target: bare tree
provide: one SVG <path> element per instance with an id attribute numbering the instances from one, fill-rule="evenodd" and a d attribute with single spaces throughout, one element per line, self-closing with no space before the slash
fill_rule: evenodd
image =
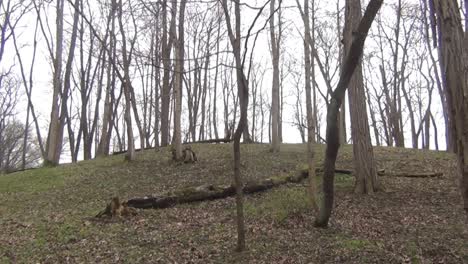
<path id="1" fill-rule="evenodd" d="M 63 45 L 63 10 L 64 0 L 56 0 L 56 13 L 57 17 L 56 24 L 56 42 L 55 57 L 51 52 L 52 59 L 54 63 L 53 80 L 53 87 L 52 106 L 46 148 L 46 154 L 45 165 L 55 165 L 59 163 L 60 157 L 61 145 L 60 124 L 60 112 L 59 106 L 60 94 L 62 94 L 62 67 Z M 43 29 L 43 35 L 46 36 L 46 35 Z"/>
<path id="2" fill-rule="evenodd" d="M 12 150 L 22 137 L 21 134 L 16 135 L 15 133 L 11 133 L 11 129 L 14 128 L 15 108 L 18 102 L 18 89 L 19 83 L 10 71 L 6 72 L 1 72 L 0 75 L 0 146 L 3 146 L 0 150 L 0 171 L 3 171 L 9 169 L 9 163 L 8 165 L 9 158 L 9 154 L 11 148 Z"/>
<path id="3" fill-rule="evenodd" d="M 278 12 L 278 22 L 279 28 L 277 34 L 276 31 L 275 18 L 276 2 L 275 0 L 271 0 L 270 5 L 270 31 L 271 53 L 273 65 L 272 96 L 271 110 L 272 120 L 271 125 L 272 137 L 271 152 L 279 152 L 280 148 L 280 140 L 279 136 L 280 120 L 280 96 L 279 92 L 280 86 L 280 67 L 279 69 L 280 61 L 280 57 L 281 35 L 282 35 L 281 28 L 281 14 L 282 13 Z M 278 10 L 281 10 L 281 0 L 279 3 Z"/>
<path id="4" fill-rule="evenodd" d="M 0 142 L 2 147 L 0 150 L 0 173 L 17 171 L 18 170 L 27 168 L 36 167 L 40 164 L 41 158 L 41 153 L 36 140 L 34 140 L 30 132 L 25 130 L 25 125 L 12 118 L 0 132 Z M 28 138 L 30 139 L 26 145 L 20 143 L 22 142 L 24 134 L 28 134 Z"/>
<path id="5" fill-rule="evenodd" d="M 456 146 L 455 148 L 458 159 L 458 164 L 460 179 L 461 192 L 464 203 L 464 209 L 468 218 L 468 168 L 467 164 L 468 154 L 468 139 L 465 134 L 468 128 L 468 100 L 467 96 L 468 92 L 468 75 L 466 70 L 468 66 L 468 37 L 467 33 L 463 31 L 462 21 L 459 11 L 458 1 L 454 0 L 440 1 L 442 0 L 430 0 L 428 4 L 432 7 L 431 15 L 437 18 L 436 24 L 432 24 L 433 30 L 438 32 L 438 43 L 439 54 L 442 65 L 442 73 L 443 81 L 446 82 L 445 91 L 451 116 L 451 130 L 455 140 Z"/>
<path id="6" fill-rule="evenodd" d="M 234 136 L 234 179 L 236 190 L 237 231 L 237 251 L 243 251 L 245 248 L 245 234 L 243 204 L 242 181 L 240 173 L 240 141 L 246 122 L 247 124 L 248 92 L 248 83 L 244 71 L 244 64 L 241 55 L 241 25 L 240 4 L 236 1 L 234 4 L 235 9 L 234 13 L 235 21 L 235 32 L 231 24 L 231 16 L 228 7 L 227 0 L 222 0 L 222 5 L 224 12 L 227 29 L 235 60 L 237 81 L 238 95 L 241 107 L 240 106 L 241 114 L 240 119 L 236 130 Z"/>
<path id="7" fill-rule="evenodd" d="M 25 127 L 24 131 L 27 132 L 29 131 L 30 123 L 29 119 L 32 115 L 32 120 L 35 126 L 35 129 L 37 141 L 42 158 L 45 158 L 46 153 L 44 149 L 39 123 L 34 106 L 32 102 L 33 78 L 34 69 L 37 51 L 37 38 L 39 22 L 37 18 L 36 20 L 33 41 L 33 52 L 29 68 L 29 72 L 26 72 L 26 66 L 24 62 L 22 57 L 14 28 L 15 24 L 8 21 L 15 50 L 16 56 L 17 57 L 20 70 L 21 78 L 26 94 L 27 98 L 27 110 Z M 22 166 L 23 170 L 27 164 L 26 157 L 27 153 L 26 152 L 30 137 L 29 138 L 29 133 L 24 133 L 23 144 Z"/>
<path id="8" fill-rule="evenodd" d="M 330 218 L 333 206 L 334 198 L 334 184 L 335 164 L 340 144 L 339 135 L 338 112 L 349 83 L 360 60 L 363 52 L 364 43 L 367 37 L 368 32 L 374 19 L 382 4 L 383 0 L 371 0 L 368 5 L 364 14 L 356 30 L 348 52 L 344 61 L 339 82 L 336 88 L 331 95 L 331 99 L 327 111 L 327 120 L 326 139 L 327 143 L 324 163 L 323 192 L 324 195 L 320 212 L 315 222 L 315 226 L 320 227 L 326 227 Z"/>
<path id="9" fill-rule="evenodd" d="M 310 47 L 314 41 L 311 33 L 309 11 L 309 0 L 304 0 L 304 7 L 303 10 L 298 0 L 296 2 L 300 11 L 304 25 L 304 31 L 305 40 L 304 38 L 305 80 L 306 103 L 307 129 L 307 156 L 308 164 L 310 200 L 312 204 L 313 210 L 318 211 L 317 198 L 315 164 L 315 151 L 314 147 L 315 141 L 315 123 L 312 105 L 311 82 L 316 79 L 312 73 L 313 63 L 311 60 L 312 57 Z M 313 8 L 315 2 L 313 0 L 312 7 Z"/>
<path id="10" fill-rule="evenodd" d="M 169 142 L 169 126 L 170 98 L 170 93 L 171 89 L 170 85 L 171 67 L 171 61 L 170 61 L 173 42 L 173 38 L 169 36 L 169 32 L 173 32 L 175 30 L 176 16 L 176 6 L 171 7 L 171 20 L 169 30 L 167 24 L 167 0 L 162 1 L 162 22 L 163 32 L 161 42 L 162 40 L 162 61 L 164 70 L 163 77 L 163 84 L 161 94 L 161 146 L 167 146 Z M 177 1 L 173 1 L 173 5 L 177 5 Z"/>
<path id="11" fill-rule="evenodd" d="M 115 7 L 115 1 L 112 1 L 113 4 L 110 9 L 107 21 L 110 34 L 108 39 L 108 43 L 100 43 L 104 46 L 108 45 L 108 47 L 105 54 L 109 63 L 107 67 L 106 76 L 106 86 L 104 104 L 104 110 L 102 120 L 101 134 L 99 144 L 96 152 L 96 156 L 105 156 L 109 154 L 110 147 L 111 133 L 114 126 L 114 120 L 113 116 L 115 115 L 114 107 L 115 101 L 115 97 L 114 93 L 115 89 L 116 77 L 114 65 L 110 62 L 114 61 L 116 54 L 115 15 L 117 11 Z"/>
<path id="12" fill-rule="evenodd" d="M 243 189 L 242 179 L 240 173 L 240 160 L 241 156 L 240 149 L 240 140 L 242 136 L 245 138 L 248 131 L 247 125 L 248 121 L 247 115 L 249 99 L 249 82 L 244 72 L 248 42 L 252 29 L 262 12 L 269 2 L 268 0 L 262 7 L 258 8 L 258 13 L 249 28 L 247 36 L 244 40 L 244 50 L 242 55 L 241 50 L 241 39 L 243 38 L 241 34 L 241 18 L 240 5 L 239 1 L 234 1 L 234 17 L 235 21 L 234 28 L 232 26 L 231 19 L 231 15 L 228 7 L 227 0 L 220 0 L 224 12 L 226 25 L 234 57 L 237 83 L 237 95 L 239 99 L 240 109 L 240 116 L 238 124 L 233 137 L 234 141 L 233 147 L 234 153 L 234 175 L 233 175 L 236 191 L 237 229 L 237 251 L 243 251 L 245 248 L 245 236 L 243 204 L 243 198 L 242 187 Z"/>
<path id="13" fill-rule="evenodd" d="M 445 135 L 447 150 L 453 152 L 454 150 L 454 141 L 451 128 L 451 123 L 447 99 L 444 91 L 446 83 L 442 81 L 441 74 L 442 70 L 441 60 L 437 61 L 432 50 L 431 33 L 433 41 L 437 39 L 435 28 L 431 28 L 427 14 L 428 9 L 426 0 L 421 0 L 421 7 L 424 31 L 423 33 L 425 42 L 434 73 L 434 77 L 436 81 L 437 87 L 441 102 L 442 106 L 442 110 L 445 123 Z M 466 6 L 466 0 L 465 2 L 465 8 Z M 430 17 L 433 18 L 432 14 Z"/>
<path id="14" fill-rule="evenodd" d="M 14 1 L 6 0 L 8 1 L 0 1 L 0 102 L 0 173 L 13 171 L 30 167 L 37 166 L 44 153 L 41 140 L 35 141 L 29 130 L 29 117 L 32 109 L 33 119 L 38 128 L 37 120 L 34 109 L 31 102 L 32 80 L 36 50 L 36 41 L 38 25 L 36 22 L 34 38 L 33 54 L 29 74 L 29 83 L 23 62 L 23 58 L 20 54 L 20 48 L 17 42 L 16 29 L 18 24 L 22 18 L 30 8 L 30 4 Z M 20 67 L 21 81 L 12 71 L 13 65 L 5 65 L 4 57 L 6 45 L 11 40 L 12 40 Z M 19 91 L 22 82 L 29 100 L 27 105 L 26 124 L 24 124 L 17 119 L 18 103 L 20 99 L 20 95 Z M 40 134 L 39 128 L 37 131 Z"/>
<path id="15" fill-rule="evenodd" d="M 185 12 L 186 0 L 181 0 L 179 10 L 179 16 L 178 33 L 175 32 L 175 27 L 172 33 L 173 42 L 175 43 L 175 69 L 174 92 L 175 105 L 174 116 L 174 135 L 173 133 L 176 155 L 176 159 L 178 160 L 182 159 L 182 152 L 181 129 L 181 122 L 182 100 L 182 92 L 184 64 L 184 24 Z"/>
<path id="16" fill-rule="evenodd" d="M 379 189 L 377 177 L 376 167 L 370 135 L 366 105 L 366 97 L 364 87 L 362 71 L 362 61 L 359 61 L 350 81 L 348 90 L 351 125 L 351 131 L 353 143 L 353 154 L 356 181 L 355 188 L 355 192 L 361 194 L 372 193 Z M 344 44 L 345 56 L 347 56 L 350 50 L 353 34 L 357 28 L 361 19 L 361 7 L 360 0 L 347 0 L 345 10 Z"/>
<path id="17" fill-rule="evenodd" d="M 126 36 L 122 20 L 122 11 L 123 7 L 122 0 L 119 0 L 118 5 L 118 22 L 122 39 L 122 53 L 124 76 L 122 86 L 124 91 L 125 103 L 125 121 L 127 133 L 127 138 L 128 142 L 127 151 L 125 158 L 126 160 L 131 161 L 135 160 L 136 156 L 134 142 L 131 113 L 132 101 L 136 99 L 132 97 L 132 88 L 130 76 L 130 59 L 128 55 L 127 47 L 127 43 Z"/>

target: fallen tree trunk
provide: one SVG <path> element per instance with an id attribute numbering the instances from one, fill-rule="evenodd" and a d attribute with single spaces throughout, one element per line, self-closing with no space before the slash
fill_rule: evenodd
<path id="1" fill-rule="evenodd" d="M 335 168 L 335 173 L 340 174 L 345 174 L 350 175 L 354 173 L 352 170 L 346 169 Z M 383 175 L 385 174 L 385 170 L 383 168 L 382 170 L 378 170 L 377 173 L 379 175 Z M 317 168 L 316 171 L 317 172 L 323 173 L 323 168 L 321 167 L 319 168 Z"/>
<path id="2" fill-rule="evenodd" d="M 218 186 L 214 185 L 202 185 L 197 187 L 191 187 L 167 193 L 168 194 L 157 196 L 148 196 L 140 198 L 134 198 L 130 199 L 125 203 L 129 207 L 144 209 L 162 209 L 172 207 L 179 204 L 207 201 L 226 198 L 235 195 L 235 187 L 232 185 L 222 185 Z M 292 175 L 281 176 L 257 181 L 252 181 L 246 182 L 242 190 L 244 194 L 249 194 L 266 191 L 273 188 L 289 183 L 298 183 L 308 177 L 308 172 L 306 168 Z M 404 177 L 420 178 L 435 177 L 441 177 L 443 174 L 439 172 L 431 173 L 421 172 L 423 173 L 386 173 L 384 169 L 377 172 L 381 176 Z M 351 175 L 354 171 L 345 169 L 335 169 L 336 173 Z M 317 172 L 323 172 L 323 168 L 316 168 Z"/>
<path id="3" fill-rule="evenodd" d="M 144 209 L 161 209 L 171 207 L 180 204 L 211 200 L 220 199 L 235 195 L 235 187 L 232 185 L 225 186 L 203 185 L 193 188 L 188 188 L 160 196 L 148 196 L 141 198 L 134 198 L 127 201 L 128 208 L 129 207 Z M 248 194 L 265 191 L 278 186 L 288 183 L 297 183 L 308 177 L 308 173 L 304 170 L 296 175 L 292 175 L 266 179 L 264 180 L 247 182 L 243 188 L 243 193 Z"/>
<path id="4" fill-rule="evenodd" d="M 113 155 L 118 155 L 123 154 L 127 152 L 127 150 L 124 150 L 120 151 L 116 151 L 111 154 Z M 142 150 L 148 150 L 155 149 L 155 147 L 146 147 Z M 137 152 L 143 151 L 141 150 L 143 149 L 139 148 L 134 150 Z"/>
<path id="5" fill-rule="evenodd" d="M 201 144 L 222 143 L 229 143 L 233 141 L 230 139 L 223 138 L 221 139 L 217 139 L 203 140 L 191 142 L 183 143 L 186 144 Z"/>
<path id="6" fill-rule="evenodd" d="M 398 177 L 417 178 L 429 178 L 442 177 L 444 173 L 440 172 L 421 172 L 409 173 L 403 172 L 401 173 L 392 173 L 384 174 L 384 176 L 394 177 Z"/>

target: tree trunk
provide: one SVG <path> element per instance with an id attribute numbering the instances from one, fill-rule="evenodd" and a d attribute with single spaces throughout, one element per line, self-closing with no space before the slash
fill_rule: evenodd
<path id="1" fill-rule="evenodd" d="M 270 5 L 270 30 L 271 52 L 273 67 L 272 99 L 271 108 L 271 114 L 272 118 L 271 127 L 272 142 L 270 150 L 273 152 L 280 152 L 279 126 L 279 87 L 280 83 L 279 79 L 280 75 L 279 69 L 280 51 L 280 43 L 281 33 L 280 31 L 277 37 L 275 30 L 275 0 L 271 0 Z M 282 23 L 279 20 L 278 23 Z"/>
<path id="2" fill-rule="evenodd" d="M 57 146 L 56 154 L 57 162 L 59 162 L 61 153 L 61 149 L 63 144 L 63 136 L 65 123 L 68 115 L 67 104 L 68 99 L 71 88 L 71 81 L 72 69 L 76 44 L 78 28 L 79 12 L 79 8 L 80 0 L 76 0 L 74 4 L 75 9 L 74 16 L 72 31 L 70 42 L 70 46 L 64 76 L 63 90 L 61 92 L 60 113 L 59 124 L 57 134 Z"/>
<path id="3" fill-rule="evenodd" d="M 349 84 L 349 88 L 348 92 L 351 124 L 351 133 L 353 144 L 353 154 L 356 181 L 355 186 L 355 192 L 361 194 L 372 193 L 378 190 L 378 186 L 376 168 L 370 135 L 367 112 L 366 105 L 366 97 L 364 87 L 362 71 L 362 62 L 360 61 L 356 67 Z M 360 0 L 346 0 L 345 14 L 344 43 L 345 55 L 349 52 L 351 45 L 353 34 L 357 28 L 361 19 L 361 7 Z"/>
<path id="4" fill-rule="evenodd" d="M 437 20 L 437 28 L 439 31 L 439 49 L 441 57 L 442 75 L 445 79 L 446 86 L 444 86 L 450 110 L 450 118 L 452 122 L 451 130 L 456 142 L 455 148 L 458 159 L 458 164 L 460 176 L 460 180 L 461 192 L 464 203 L 464 208 L 468 218 L 468 124 L 468 94 L 468 74 L 466 70 L 468 58 L 468 34 L 463 32 L 462 22 L 459 11 L 458 2 L 455 0 L 431 0 Z"/>
<path id="5" fill-rule="evenodd" d="M 62 91 L 62 77 L 61 79 L 62 71 L 63 45 L 63 22 L 64 0 L 57 0 L 56 9 L 56 47 L 54 60 L 53 85 L 52 106 L 46 146 L 46 156 L 44 161 L 45 165 L 51 165 L 53 166 L 59 164 L 60 156 L 61 147 L 59 137 L 60 116 L 59 115 L 59 96 Z"/>
<path id="6" fill-rule="evenodd" d="M 36 138 L 37 138 L 42 157 L 45 161 L 46 153 L 43 144 L 42 137 L 40 132 L 39 125 L 32 100 L 33 79 L 33 75 L 35 63 L 37 48 L 37 35 L 39 22 L 39 18 L 36 22 L 34 34 L 33 51 L 31 64 L 29 70 L 29 82 L 26 77 L 25 67 L 23 63 L 22 57 L 18 46 L 15 32 L 11 24 L 9 25 L 11 30 L 11 36 L 13 39 L 13 43 L 20 68 L 20 72 L 23 84 L 26 94 L 28 102 L 27 111 L 28 115 L 30 113 L 35 126 L 36 134 Z M 26 123 L 26 131 L 29 126 L 29 120 Z M 25 140 L 27 140 L 28 135 L 25 135 Z"/>
<path id="7" fill-rule="evenodd" d="M 124 79 L 122 85 L 124 90 L 125 104 L 125 121 L 127 133 L 127 152 L 124 158 L 128 161 L 132 161 L 136 159 L 136 155 L 134 143 L 134 139 L 131 114 L 132 102 L 136 98 L 132 98 L 132 94 L 131 90 L 132 89 L 131 81 L 129 73 L 130 69 L 130 63 L 129 58 L 127 52 L 126 37 L 122 20 L 122 0 L 119 0 L 118 19 L 121 34 L 122 38 L 122 51 L 124 71 Z"/>
<path id="8" fill-rule="evenodd" d="M 218 84 L 219 64 L 219 58 L 220 42 L 221 20 L 219 20 L 217 27 L 216 50 L 216 61 L 213 92 L 213 116 L 212 118 L 214 134 L 216 139 L 219 139 L 219 135 L 217 125 L 217 88 Z M 219 14 L 219 9 L 218 12 Z"/>
<path id="9" fill-rule="evenodd" d="M 176 34 L 175 29 L 172 33 L 173 40 L 175 44 L 175 64 L 174 97 L 175 102 L 174 119 L 174 131 L 173 135 L 174 139 L 176 155 L 176 160 L 181 160 L 182 158 L 181 124 L 182 98 L 182 92 L 184 64 L 184 24 L 185 12 L 186 0 L 181 0 L 179 14 L 178 35 Z"/>
<path id="10" fill-rule="evenodd" d="M 107 68 L 106 76 L 107 74 L 106 89 L 106 95 L 104 101 L 104 109 L 100 140 L 96 154 L 96 156 L 105 156 L 109 155 L 109 148 L 110 142 L 111 132 L 113 128 L 113 121 L 112 121 L 114 113 L 113 108 L 114 110 L 113 102 L 115 86 L 115 79 L 114 66 L 111 62 L 115 59 L 115 16 L 114 14 L 115 10 L 111 9 L 109 16 L 109 19 L 111 24 L 109 40 L 109 47 L 107 50 L 107 55 L 109 64 Z"/>
<path id="11" fill-rule="evenodd" d="M 233 146 L 234 156 L 234 179 L 236 191 L 237 230 L 237 251 L 245 251 L 245 234 L 243 204 L 242 180 L 240 172 L 240 160 L 241 156 L 240 151 L 240 139 L 246 127 L 247 121 L 248 99 L 249 94 L 248 87 L 248 82 L 246 79 L 244 72 L 244 66 L 241 57 L 241 34 L 240 32 L 241 26 L 240 5 L 239 1 L 234 3 L 235 9 L 235 34 L 233 31 L 231 24 L 231 20 L 228 9 L 227 0 L 223 0 L 222 3 L 227 25 L 228 33 L 235 59 L 238 94 L 240 106 L 240 117 L 238 125 L 234 134 L 234 142 Z"/>
<path id="12" fill-rule="evenodd" d="M 296 1 L 301 13 L 305 31 L 304 34 L 305 38 L 304 43 L 305 75 L 306 108 L 307 122 L 307 159 L 309 176 L 309 195 L 313 210 L 318 212 L 317 197 L 317 187 L 315 167 L 315 151 L 314 147 L 315 141 L 315 123 L 313 110 L 312 108 L 311 79 L 315 80 L 315 76 L 312 73 L 314 64 L 311 60 L 312 56 L 311 55 L 310 46 L 314 44 L 314 39 L 312 38 L 314 30 L 310 28 L 309 5 L 309 0 L 304 0 L 304 9 L 302 9 L 298 0 Z M 312 10 L 314 10 L 315 1 L 312 1 Z"/>
<path id="13" fill-rule="evenodd" d="M 424 35 L 426 46 L 427 46 L 430 59 L 433 66 L 434 74 L 442 106 L 442 110 L 444 118 L 445 124 L 445 137 L 446 141 L 447 151 L 453 152 L 454 148 L 453 147 L 453 141 L 451 131 L 450 129 L 451 125 L 449 109 L 448 109 L 446 96 L 444 91 L 445 89 L 445 83 L 441 79 L 441 74 L 439 73 L 439 69 L 440 63 L 437 62 L 432 52 L 432 45 L 430 37 L 430 24 L 427 17 L 427 1 L 422 1 L 421 12 L 422 10 L 424 29 Z M 433 38 L 435 39 L 438 37 L 434 34 Z M 435 138 L 437 142 L 437 137 L 435 137 Z"/>
<path id="14" fill-rule="evenodd" d="M 320 227 L 326 227 L 332 212 L 334 197 L 334 186 L 335 164 L 340 144 L 339 139 L 339 131 L 338 116 L 340 107 L 345 94 L 346 89 L 353 74 L 360 61 L 363 51 L 364 43 L 371 25 L 376 15 L 382 4 L 383 0 L 371 0 L 368 5 L 363 18 L 362 18 L 356 31 L 348 53 L 344 62 L 337 88 L 332 92 L 327 114 L 327 120 L 326 139 L 327 143 L 324 163 L 323 190 L 324 196 L 318 217 L 315 222 L 315 226 Z"/>
<path id="15" fill-rule="evenodd" d="M 163 80 L 161 96 L 161 146 L 167 146 L 169 142 L 169 123 L 170 101 L 170 92 L 171 88 L 170 86 L 171 64 L 170 60 L 173 41 L 172 38 L 168 37 L 167 20 L 167 0 L 164 0 L 162 4 L 162 15 L 163 13 L 162 22 L 163 27 L 162 44 L 162 59 L 164 72 L 163 75 Z M 176 13 L 176 8 L 173 7 L 171 10 L 172 17 L 169 32 L 175 31 Z M 173 5 L 176 4 L 178 3 L 173 1 Z"/>

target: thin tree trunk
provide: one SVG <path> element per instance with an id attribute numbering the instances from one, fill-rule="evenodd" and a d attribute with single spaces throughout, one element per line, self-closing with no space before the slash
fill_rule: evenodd
<path id="1" fill-rule="evenodd" d="M 56 153 L 61 151 L 61 147 L 59 137 L 60 121 L 59 96 L 62 91 L 62 77 L 61 79 L 62 71 L 63 45 L 63 10 L 64 0 L 57 0 L 56 9 L 56 43 L 55 56 L 53 59 L 54 63 L 53 80 L 53 85 L 52 106 L 46 146 L 46 156 L 44 161 L 45 165 L 51 165 L 53 166 L 58 164 L 60 159 L 60 154 Z"/>
<path id="2" fill-rule="evenodd" d="M 354 37 L 343 65 L 340 79 L 336 88 L 331 95 L 330 104 L 328 105 L 327 118 L 326 140 L 327 142 L 324 165 L 323 190 L 324 195 L 320 212 L 315 222 L 315 226 L 320 227 L 327 227 L 332 211 L 334 200 L 334 186 L 335 164 L 340 144 L 339 137 L 339 128 L 338 119 L 339 109 L 345 94 L 346 89 L 361 58 L 363 51 L 364 43 L 371 25 L 376 15 L 382 4 L 383 0 L 371 0 L 357 29 L 353 35 Z"/>
<path id="3" fill-rule="evenodd" d="M 249 95 L 248 90 L 248 82 L 246 79 L 244 72 L 244 66 L 241 57 L 241 35 L 240 31 L 241 27 L 240 4 L 239 2 L 234 2 L 235 10 L 235 34 L 233 31 L 231 24 L 231 20 L 228 9 L 227 0 L 223 0 L 222 3 L 227 25 L 228 33 L 233 51 L 235 60 L 237 81 L 238 93 L 240 108 L 240 117 L 238 125 L 234 135 L 234 142 L 233 146 L 234 154 L 234 179 L 236 191 L 237 230 L 237 251 L 241 251 L 245 250 L 245 230 L 244 223 L 243 200 L 243 194 L 242 190 L 243 186 L 240 171 L 240 140 L 246 126 L 247 122 L 248 99 Z"/>
<path id="4" fill-rule="evenodd" d="M 176 34 L 175 29 L 172 33 L 173 40 L 175 44 L 175 69 L 174 92 L 175 107 L 174 114 L 174 131 L 173 135 L 174 139 L 176 155 L 176 160 L 181 160 L 182 158 L 181 124 L 182 98 L 182 92 L 184 64 L 184 26 L 185 12 L 186 0 L 181 0 L 179 14 L 178 35 Z"/>
<path id="5" fill-rule="evenodd" d="M 9 24 L 12 34 L 13 42 L 15 50 L 16 55 L 18 59 L 22 81 L 24 86 L 28 102 L 28 113 L 30 112 L 35 125 L 36 133 L 36 137 L 38 141 L 42 157 L 45 161 L 46 157 L 46 152 L 44 148 L 42 137 L 40 131 L 39 125 L 32 100 L 33 79 L 33 75 L 36 56 L 37 48 L 37 33 L 38 29 L 39 19 L 37 19 L 36 22 L 34 34 L 33 51 L 31 63 L 29 71 L 29 81 L 26 77 L 25 69 L 20 51 L 18 46 L 15 32 L 13 29 L 11 24 Z"/>
<path id="6" fill-rule="evenodd" d="M 131 110 L 132 104 L 132 100 L 136 100 L 132 96 L 131 90 L 132 88 L 129 72 L 130 63 L 129 58 L 127 52 L 127 45 L 126 37 L 122 20 L 122 5 L 123 7 L 122 0 L 119 0 L 118 15 L 118 20 L 120 31 L 122 38 L 122 50 L 124 73 L 124 79 L 122 85 L 122 89 L 124 89 L 125 105 L 125 122 L 127 133 L 127 152 L 124 158 L 128 161 L 132 161 L 136 159 L 136 155 L 134 143 L 134 138 L 132 126 Z"/>
<path id="7" fill-rule="evenodd" d="M 100 141 L 97 149 L 96 156 L 105 156 L 109 155 L 109 149 L 112 127 L 113 129 L 113 116 L 115 113 L 113 110 L 114 106 L 113 105 L 114 100 L 115 80 L 114 66 L 110 62 L 114 60 L 112 57 L 116 58 L 115 57 L 115 19 L 114 10 L 112 9 L 109 15 L 109 21 L 111 21 L 111 28 L 110 30 L 111 34 L 109 38 L 109 48 L 107 51 L 108 62 L 106 76 L 107 74 L 106 89 L 106 94 L 104 102 L 104 109 L 102 125 Z"/>
<path id="8" fill-rule="evenodd" d="M 309 179 L 309 195 L 313 210 L 318 212 L 317 197 L 317 187 L 315 167 L 315 151 L 314 147 L 315 141 L 315 123 L 312 105 L 311 82 L 316 78 L 312 74 L 313 63 L 310 49 L 310 45 L 314 45 L 314 40 L 313 35 L 314 29 L 311 30 L 310 26 L 309 7 L 309 0 L 304 0 L 304 8 L 303 11 L 298 0 L 296 2 L 300 10 L 304 26 L 304 37 L 305 35 L 304 44 L 305 74 L 306 109 L 307 121 L 307 156 Z M 312 9 L 314 11 L 315 1 L 312 1 Z"/>
<path id="9" fill-rule="evenodd" d="M 220 41 L 221 19 L 219 19 L 217 31 L 216 48 L 216 64 L 214 80 L 213 91 L 213 116 L 212 118 L 214 134 L 216 139 L 219 139 L 219 135 L 217 125 L 217 88 L 218 84 L 219 64 L 219 59 Z M 218 13 L 220 12 L 218 8 Z"/>
<path id="10" fill-rule="evenodd" d="M 340 144 L 345 144 L 347 143 L 346 122 L 346 97 L 344 97 L 342 103 L 339 114 L 340 137 Z M 342 39 L 341 19 L 340 12 L 339 0 L 337 0 L 336 8 L 337 16 L 336 20 L 337 30 L 337 39 Z M 342 45 L 338 45 L 339 51 L 338 57 L 338 61 L 343 64 L 344 53 Z M 340 70 L 341 72 L 341 67 Z"/>
<path id="11" fill-rule="evenodd" d="M 277 37 L 275 30 L 275 0 L 270 0 L 270 30 L 271 52 L 273 67 L 273 80 L 272 87 L 271 120 L 271 135 L 272 141 L 270 151 L 275 152 L 280 152 L 279 127 L 279 87 L 279 78 L 280 73 L 279 69 L 280 57 L 280 37 L 281 31 Z M 279 20 L 278 23 L 282 23 Z"/>
<path id="12" fill-rule="evenodd" d="M 169 142 L 169 117 L 171 96 L 170 95 L 171 88 L 170 84 L 171 64 L 170 60 L 172 47 L 173 43 L 173 38 L 168 37 L 167 20 L 167 0 L 163 0 L 162 7 L 163 16 L 162 21 L 163 26 L 162 45 L 162 59 L 164 71 L 163 78 L 163 84 L 161 96 L 161 146 L 167 146 Z M 175 31 L 176 13 L 176 8 L 173 7 L 171 10 L 171 14 L 172 14 L 169 32 Z M 178 3 L 173 1 L 173 5 L 176 4 Z"/>

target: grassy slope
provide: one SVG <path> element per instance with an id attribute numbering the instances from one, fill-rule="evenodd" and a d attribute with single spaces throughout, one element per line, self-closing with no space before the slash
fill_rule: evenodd
<path id="1" fill-rule="evenodd" d="M 232 249 L 235 243 L 234 212 L 234 200 L 228 199 L 180 206 L 164 210 L 143 210 L 136 218 L 106 222 L 95 222 L 88 219 L 99 211 L 111 197 L 117 195 L 123 199 L 161 193 L 179 188 L 207 183 L 224 184 L 231 182 L 232 164 L 232 145 L 193 145 L 200 161 L 196 165 L 170 163 L 168 149 L 140 152 L 136 162 L 124 163 L 122 155 L 51 168 L 34 170 L 0 176 L 0 262 L 89 262 L 122 263 L 212 262 L 216 263 L 235 262 L 244 263 L 299 262 L 345 262 L 349 263 L 404 262 L 422 263 L 443 261 L 451 263 L 461 263 L 468 261 L 468 237 L 460 207 L 460 201 L 453 171 L 453 156 L 444 153 L 390 148 L 376 148 L 379 169 L 384 168 L 388 171 L 444 171 L 444 177 L 435 179 L 414 179 L 381 177 L 386 191 L 370 197 L 358 196 L 351 194 L 353 181 L 349 176 L 338 175 L 336 208 L 329 230 L 317 230 L 312 227 L 313 215 L 309 208 L 304 185 L 291 185 L 248 197 L 246 203 L 249 252 L 234 255 Z M 242 168 L 245 179 L 262 178 L 294 172 L 305 163 L 304 145 L 283 145 L 280 154 L 269 153 L 267 145 L 242 145 Z M 346 145 L 340 152 L 338 167 L 352 169 L 352 148 Z M 319 164 L 324 154 L 321 145 L 317 154 Z"/>

